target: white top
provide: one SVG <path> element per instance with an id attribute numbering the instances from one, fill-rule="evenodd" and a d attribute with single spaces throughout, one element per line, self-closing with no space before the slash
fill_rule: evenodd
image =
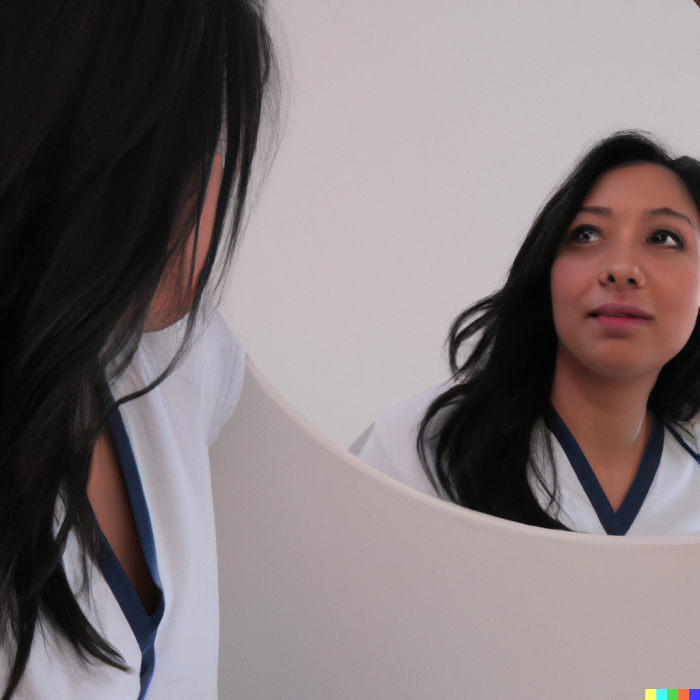
<path id="1" fill-rule="evenodd" d="M 531 485 L 542 506 L 569 528 L 575 531 L 593 534 L 662 535 L 700 533 L 700 458 L 697 454 L 697 435 L 692 426 L 685 426 L 692 434 L 656 423 L 633 484 L 625 500 L 615 514 L 580 449 L 561 419 L 556 414 L 548 418 L 547 424 L 551 430 L 559 493 L 559 506 L 548 507 L 548 499 L 531 478 Z M 445 383 L 387 408 L 380 414 L 358 455 L 364 461 L 395 479 L 424 493 L 447 500 L 444 493 L 436 491 L 424 470 L 416 449 L 417 429 L 429 406 L 448 387 Z M 533 436 L 533 450 L 547 426 L 541 420 Z"/>
<path id="2" fill-rule="evenodd" d="M 69 579 L 88 618 L 124 658 L 131 672 L 123 672 L 100 663 L 94 665 L 79 663 L 73 650 L 46 627 L 37 628 L 27 670 L 14 697 L 25 700 L 134 700 L 145 696 L 149 700 L 216 700 L 219 621 L 216 546 L 208 449 L 231 413 L 241 393 L 245 362 L 244 352 L 219 314 L 213 313 L 180 366 L 153 391 L 119 408 L 123 423 L 117 419 L 111 423 L 113 438 L 119 423 L 126 428 L 127 442 L 116 446 L 146 558 L 153 577 L 163 592 L 163 607 L 150 621 L 120 567 L 107 570 L 101 565 L 89 565 L 89 588 L 82 585 L 75 539 L 70 540 L 63 560 Z M 116 398 L 148 385 L 168 363 L 178 345 L 185 322 L 181 322 L 168 329 L 144 335 L 133 362 L 112 389 Z M 155 631 L 155 671 L 151 674 L 153 650 L 139 648 L 138 635 L 144 648 Z M 126 456 L 130 453 L 133 449 L 134 472 L 127 473 Z M 142 683 L 142 664 L 147 672 Z"/>

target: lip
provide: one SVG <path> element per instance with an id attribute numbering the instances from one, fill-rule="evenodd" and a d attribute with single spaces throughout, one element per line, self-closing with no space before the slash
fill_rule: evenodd
<path id="1" fill-rule="evenodd" d="M 600 305 L 591 311 L 589 315 L 596 316 L 629 317 L 645 320 L 652 320 L 653 316 L 638 307 L 628 304 L 610 302 Z"/>
<path id="2" fill-rule="evenodd" d="M 652 315 L 640 308 L 632 305 L 612 302 L 608 302 L 598 306 L 588 314 L 602 325 L 609 328 L 627 328 L 633 326 L 644 325 L 653 319 Z"/>

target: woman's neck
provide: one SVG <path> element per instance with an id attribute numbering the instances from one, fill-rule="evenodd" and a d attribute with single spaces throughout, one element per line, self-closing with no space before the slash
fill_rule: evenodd
<path id="1" fill-rule="evenodd" d="M 592 372 L 560 346 L 558 352 L 551 398 L 553 404 L 580 446 L 613 508 L 617 510 L 622 503 L 632 483 L 651 432 L 653 421 L 647 409 L 648 398 L 657 376 L 646 376 L 624 379 L 611 379 Z"/>

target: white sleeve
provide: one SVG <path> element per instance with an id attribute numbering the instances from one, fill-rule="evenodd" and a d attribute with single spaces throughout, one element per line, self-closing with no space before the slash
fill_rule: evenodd
<path id="1" fill-rule="evenodd" d="M 388 407 L 380 413 L 358 456 L 363 461 L 389 476 L 409 486 L 434 497 L 441 497 L 428 477 L 418 454 L 416 442 L 418 428 L 429 406 L 435 398 L 445 391 L 447 385 L 440 385 L 411 398 Z"/>
<path id="2" fill-rule="evenodd" d="M 168 394 L 170 403 L 169 411 L 185 411 L 193 421 L 198 414 L 201 428 L 209 446 L 213 443 L 221 428 L 230 416 L 241 394 L 245 369 L 245 352 L 218 311 L 212 311 L 198 319 L 191 346 L 181 361 L 160 385 L 161 391 Z M 127 372 L 114 383 L 115 398 L 140 390 L 158 377 L 170 364 L 180 348 L 187 323 L 186 318 L 165 329 L 144 334 L 136 354 Z"/>
<path id="3" fill-rule="evenodd" d="M 215 372 L 210 372 L 206 382 L 214 398 L 208 422 L 207 440 L 210 447 L 213 444 L 220 430 L 230 417 L 241 395 L 245 369 L 245 353 L 242 346 L 220 314 L 216 312 L 212 317 L 210 326 L 207 330 L 212 342 L 207 350 L 209 355 L 204 361 L 209 369 L 217 368 Z"/>

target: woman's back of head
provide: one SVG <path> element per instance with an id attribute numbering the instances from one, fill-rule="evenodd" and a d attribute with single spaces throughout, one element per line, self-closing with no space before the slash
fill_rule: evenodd
<path id="1" fill-rule="evenodd" d="M 189 331 L 217 259 L 217 270 L 226 271 L 240 229 L 266 89 L 274 60 L 260 5 L 253 0 L 125 0 L 116 4 L 97 0 L 9 0 L 0 6 L 0 365 L 0 612 L 17 652 L 8 692 L 12 692 L 26 663 L 37 617 L 43 615 L 60 629 L 79 654 L 118 664 L 118 655 L 93 631 L 74 600 L 59 563 L 68 530 L 75 529 L 87 553 L 91 551 L 94 532 L 85 490 L 92 446 L 113 404 L 108 380 L 127 363 L 143 330 L 151 301 L 165 270 L 176 263 L 182 295 L 192 302 Z M 217 145 L 222 137 L 228 146 L 211 243 L 200 275 L 192 277 L 190 261 L 181 255 L 197 221 Z M 66 511 L 63 529 L 53 534 L 53 510 L 60 493 Z"/>

